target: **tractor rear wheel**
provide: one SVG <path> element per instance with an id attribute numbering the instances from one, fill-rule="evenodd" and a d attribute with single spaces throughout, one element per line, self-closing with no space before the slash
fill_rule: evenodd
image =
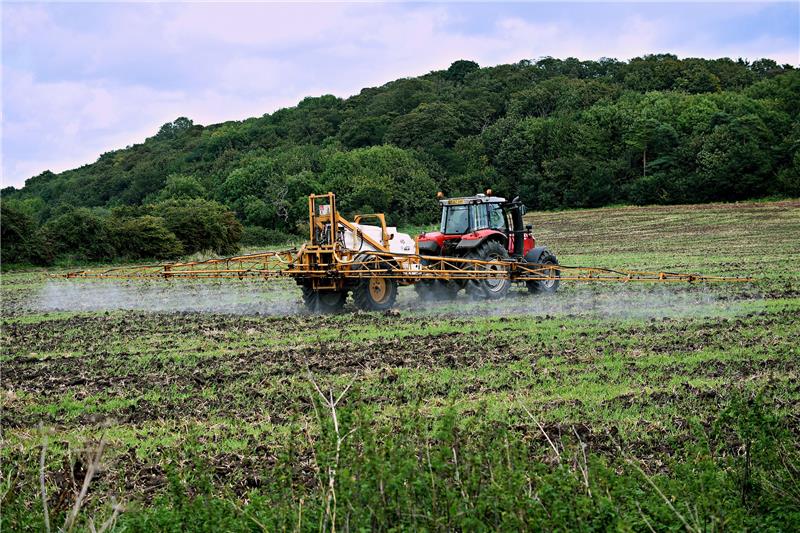
<path id="1" fill-rule="evenodd" d="M 366 311 L 384 311 L 392 308 L 396 300 L 398 287 L 395 279 L 384 277 L 375 276 L 359 279 L 356 283 L 353 289 L 353 299 L 356 306 L 360 309 Z M 356 262 L 365 261 L 369 258 L 363 255 L 356 258 Z M 363 265 L 356 265 L 354 268 L 358 269 L 367 267 Z"/>
<path id="2" fill-rule="evenodd" d="M 347 291 L 321 291 L 305 285 L 301 286 L 304 305 L 309 311 L 317 313 L 329 314 L 341 312 L 347 297 Z"/>
<path id="3" fill-rule="evenodd" d="M 488 278 L 490 279 L 472 280 L 467 283 L 467 293 L 476 298 L 485 299 L 499 299 L 506 296 L 511 286 L 511 280 L 508 278 Z M 473 251 L 466 255 L 467 259 L 487 261 L 507 261 L 509 257 L 507 249 L 498 241 L 486 241 L 480 245 Z M 476 270 L 487 270 L 505 271 L 507 269 L 500 265 L 485 266 L 481 265 L 475 265 Z"/>
<path id="4" fill-rule="evenodd" d="M 557 291 L 560 283 L 560 270 L 556 269 L 548 269 L 543 272 L 553 279 L 529 281 L 526 283 L 529 293 L 535 294 L 554 293 Z M 543 265 L 558 265 L 557 258 L 549 252 L 544 252 L 540 258 L 539 262 Z"/>

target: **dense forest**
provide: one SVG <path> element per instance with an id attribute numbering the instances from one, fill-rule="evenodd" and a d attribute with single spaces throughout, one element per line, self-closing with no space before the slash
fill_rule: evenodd
<path id="1" fill-rule="evenodd" d="M 119 258 L 168 258 L 203 250 L 229 253 L 239 245 L 280 243 L 307 225 L 307 193 L 336 191 L 341 211 L 386 212 L 392 224 L 423 224 L 435 220 L 437 190 L 449 195 L 474 194 L 488 187 L 508 197 L 519 195 L 531 209 L 604 206 L 617 203 L 651 204 L 689 203 L 800 195 L 800 70 L 768 60 L 682 59 L 665 53 L 622 61 L 611 59 L 590 61 L 547 59 L 481 68 L 473 61 L 459 60 L 445 70 L 398 80 L 345 99 L 329 95 L 305 98 L 295 107 L 238 122 L 201 126 L 184 117 L 166 124 L 144 143 L 102 154 L 95 163 L 57 174 L 48 171 L 29 179 L 21 190 L 2 190 L 2 261 L 46 264 L 63 255 L 92 260 Z"/>

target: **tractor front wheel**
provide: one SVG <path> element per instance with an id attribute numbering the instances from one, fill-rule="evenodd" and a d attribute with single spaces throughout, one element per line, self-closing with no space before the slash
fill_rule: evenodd
<path id="1" fill-rule="evenodd" d="M 309 286 L 301 286 L 304 305 L 309 311 L 317 313 L 329 314 L 341 312 L 347 297 L 347 291 L 322 291 L 314 289 Z"/>
<path id="2" fill-rule="evenodd" d="M 551 279 L 530 281 L 526 282 L 529 293 L 538 294 L 555 293 L 559 287 L 560 281 L 560 270 L 556 269 L 545 269 L 542 273 Z M 539 261 L 543 266 L 550 265 L 558 265 L 557 258 L 549 252 L 544 252 Z"/>
<path id="3" fill-rule="evenodd" d="M 511 280 L 507 277 L 499 277 L 476 280 L 472 280 L 467 283 L 467 293 L 476 298 L 483 299 L 499 299 L 506 296 L 511 286 Z M 507 261 L 509 258 L 508 252 L 504 246 L 499 242 L 495 241 L 486 241 L 480 245 L 473 251 L 466 256 L 467 259 L 486 261 Z M 488 265 L 478 264 L 473 267 L 476 270 L 506 271 L 506 267 L 499 265 Z"/>

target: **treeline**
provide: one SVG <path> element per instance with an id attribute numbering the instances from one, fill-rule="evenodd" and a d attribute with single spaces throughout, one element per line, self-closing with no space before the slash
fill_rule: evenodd
<path id="1" fill-rule="evenodd" d="M 3 263 L 25 262 L 43 265 L 52 264 L 58 257 L 71 257 L 83 260 L 98 261 L 120 258 L 127 259 L 173 259 L 184 255 L 208 250 L 221 254 L 231 254 L 237 252 L 242 234 L 242 226 L 233 213 L 219 203 L 203 199 L 171 200 L 140 206 L 119 207 L 111 210 L 67 207 L 40 226 L 32 215 L 24 209 L 25 204 L 12 200 L 2 201 L 2 244 L 0 251 Z"/>
<path id="2" fill-rule="evenodd" d="M 9 261 L 42 261 L 65 253 L 87 258 L 133 257 L 170 257 L 201 249 L 232 251 L 240 237 L 257 244 L 279 241 L 305 229 L 308 193 L 335 191 L 342 211 L 385 211 L 393 224 L 434 222 L 436 214 L 435 192 L 442 189 L 447 195 L 472 194 L 489 187 L 506 196 L 519 195 L 532 208 L 594 207 L 615 203 L 678 203 L 741 200 L 763 196 L 800 196 L 800 72 L 770 60 L 680 59 L 667 54 L 641 57 L 625 62 L 609 59 L 590 61 L 547 59 L 483 68 L 470 61 L 457 61 L 447 69 L 365 90 L 345 100 L 328 95 L 305 99 L 296 106 L 252 119 L 203 127 L 181 117 L 141 144 L 103 154 L 96 163 L 58 174 L 47 172 L 28 180 L 23 190 L 3 189 L 3 257 Z M 69 240 L 54 230 L 70 219 L 84 221 L 72 228 L 106 227 L 107 243 L 88 250 L 86 236 Z M 186 212 L 198 212 L 196 231 L 183 228 L 190 218 Z M 6 236 L 6 223 L 21 228 L 18 236 Z M 44 260 L 28 251 L 45 246 Z M 205 221 L 207 212 L 221 218 Z M 9 239 L 16 254 L 8 256 Z"/>

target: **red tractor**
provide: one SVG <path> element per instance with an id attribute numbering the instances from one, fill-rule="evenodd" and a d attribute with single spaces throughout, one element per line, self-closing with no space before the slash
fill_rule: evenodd
<path id="1" fill-rule="evenodd" d="M 491 195 L 491 189 L 485 194 L 480 194 L 470 197 L 443 199 L 441 193 L 439 201 L 442 207 L 440 230 L 419 235 L 418 242 L 420 255 L 454 257 L 482 260 L 513 260 L 546 265 L 558 265 L 556 256 L 542 246 L 537 247 L 529 225 L 525 226 L 523 220 L 525 207 L 518 198 L 508 201 L 504 198 Z M 487 279 L 471 281 L 456 281 L 430 280 L 417 283 L 414 288 L 422 298 L 453 298 L 463 288 L 475 298 L 496 299 L 504 297 L 510 289 L 512 281 L 507 279 Z M 525 282 L 530 293 L 551 293 L 556 291 L 559 285 L 558 279 Z M 555 278 L 559 276 L 559 271 L 554 269 L 547 272 Z"/>

